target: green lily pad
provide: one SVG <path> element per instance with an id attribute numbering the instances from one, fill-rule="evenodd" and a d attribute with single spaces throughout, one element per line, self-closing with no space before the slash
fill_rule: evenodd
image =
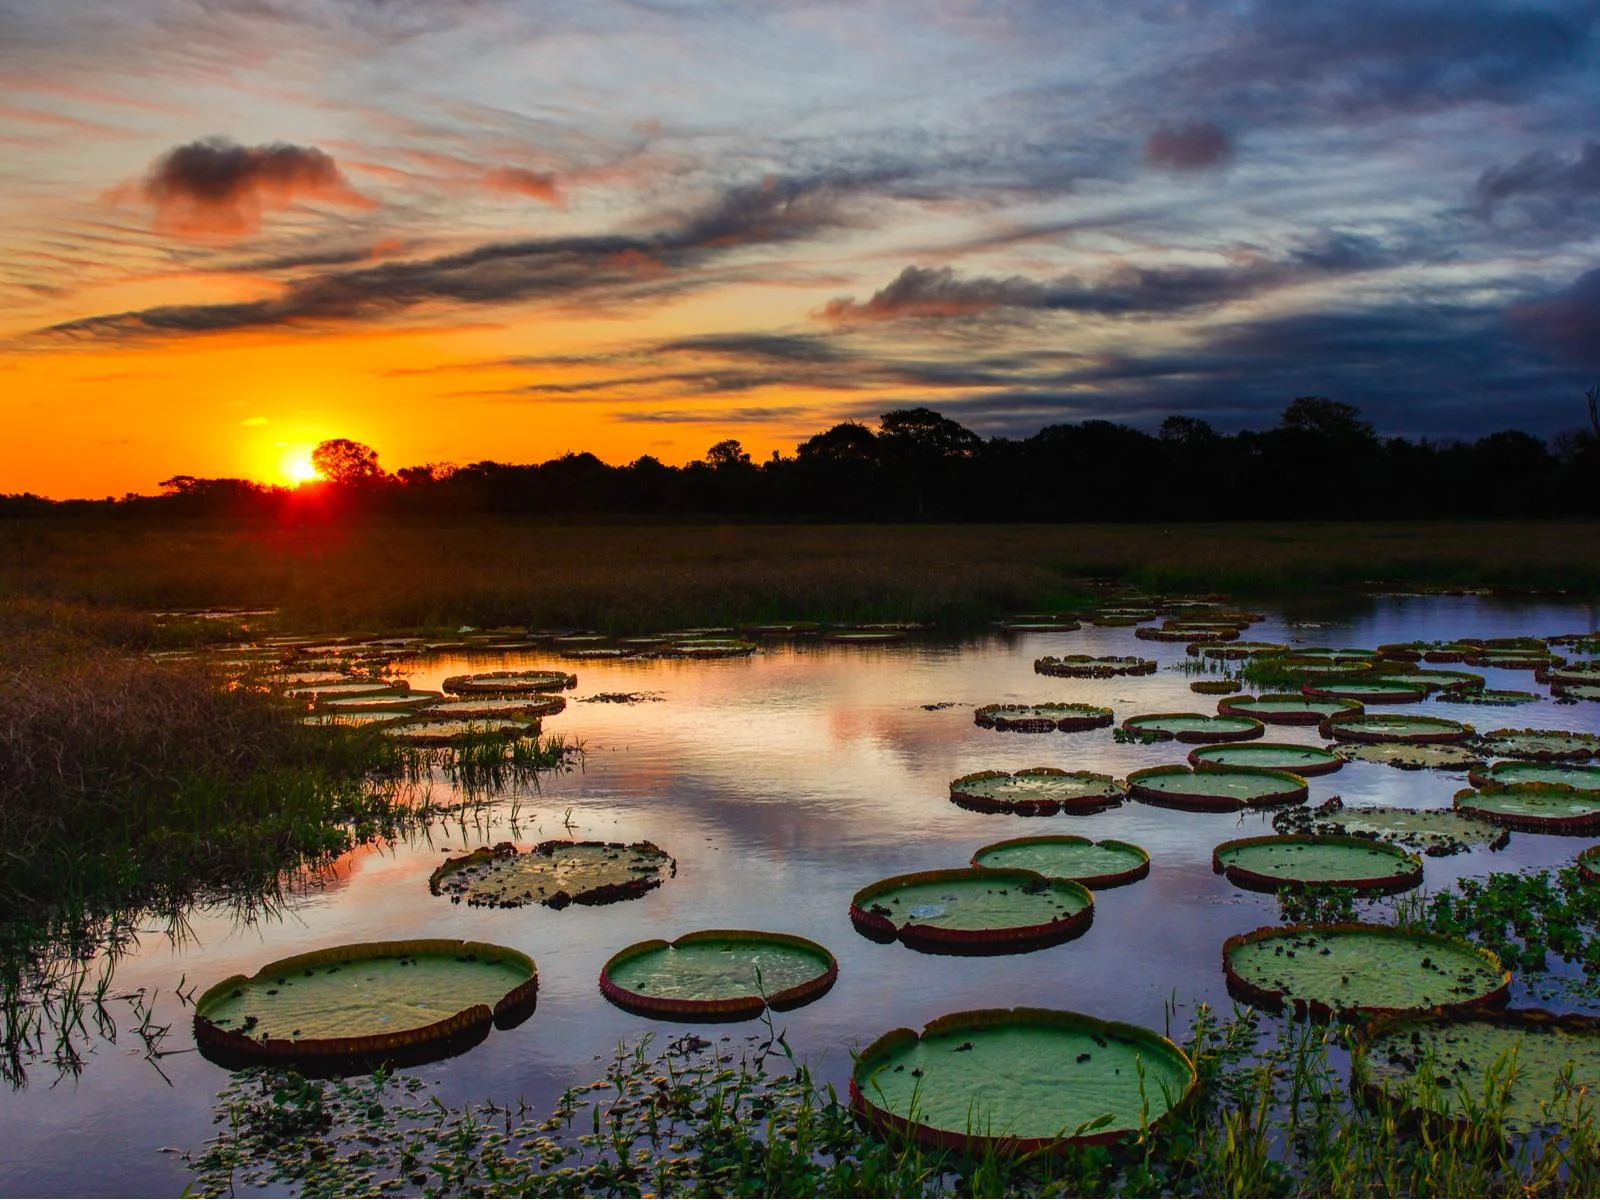
<path id="1" fill-rule="evenodd" d="M 1494 955 L 1463 940 L 1380 925 L 1341 925 L 1266 927 L 1227 939 L 1222 952 L 1229 990 L 1239 1000 L 1273 1009 L 1292 1008 L 1295 1014 L 1316 1019 L 1423 1009 L 1445 1004 L 1484 1004 L 1504 1001 L 1511 978 Z"/>
<path id="2" fill-rule="evenodd" d="M 1038 704 L 994 704 L 982 706 L 975 711 L 975 723 L 983 727 L 1018 732 L 1080 731 L 1108 726 L 1114 721 L 1111 708 L 1079 703 L 1042 703 Z"/>
<path id="3" fill-rule="evenodd" d="M 1378 679 L 1340 679 L 1305 684 L 1303 690 L 1306 695 L 1354 700 L 1367 704 L 1396 704 L 1413 703 L 1426 698 L 1429 688 L 1421 683 L 1408 683 Z"/>
<path id="4" fill-rule="evenodd" d="M 806 1004 L 826 993 L 837 979 L 838 965 L 832 953 L 814 941 L 786 934 L 738 930 L 708 930 L 689 933 L 671 942 L 655 939 L 636 943 L 610 957 L 600 975 L 601 992 L 620 1007 L 647 1015 L 736 1021 L 759 1016 L 764 1009 L 785 1010 Z"/>
<path id="5" fill-rule="evenodd" d="M 1163 642 L 1183 642 L 1197 644 L 1213 644 L 1238 640 L 1241 631 L 1239 627 L 1224 625 L 1212 625 L 1200 623 L 1176 623 L 1169 621 L 1159 627 L 1143 626 L 1135 630 L 1135 636 L 1139 639 Z"/>
<path id="6" fill-rule="evenodd" d="M 1474 786 L 1484 788 L 1512 785 L 1525 785 L 1559 789 L 1600 792 L 1600 767 L 1572 763 L 1525 761 L 1503 761 L 1486 768 L 1470 772 L 1469 779 Z"/>
<path id="7" fill-rule="evenodd" d="M 1320 747 L 1285 743 L 1250 742 L 1251 743 L 1201 746 L 1189 753 L 1188 758 L 1192 766 L 1222 767 L 1234 770 L 1279 770 L 1291 772 L 1302 777 L 1310 777 L 1333 772 L 1341 768 L 1345 761 L 1337 755 Z"/>
<path id="8" fill-rule="evenodd" d="M 1062 656 L 1045 656 L 1034 661 L 1034 672 L 1047 676 L 1075 678 L 1106 678 L 1120 676 L 1153 674 L 1157 668 L 1156 661 L 1133 656 L 1066 655 Z"/>
<path id="9" fill-rule="evenodd" d="M 1541 697 L 1534 693 L 1505 689 L 1459 690 L 1451 689 L 1444 698 L 1445 702 L 1494 707 L 1513 707 L 1538 701 Z"/>
<path id="10" fill-rule="evenodd" d="M 1384 714 L 1363 714 L 1331 719 L 1321 727 L 1324 734 L 1338 741 L 1420 743 L 1452 743 L 1464 741 L 1473 732 L 1461 723 L 1444 718 L 1410 715 Z"/>
<path id="11" fill-rule="evenodd" d="M 1565 685 L 1552 685 L 1552 695 L 1559 700 L 1573 700 L 1600 701 L 1600 685 L 1590 684 L 1575 685 L 1567 684 Z"/>
<path id="12" fill-rule="evenodd" d="M 1029 1153 L 1069 1144 L 1110 1143 L 1140 1134 L 1186 1104 L 1198 1083 L 1194 1067 L 1180 1049 L 1153 1031 L 1070 1012 L 1022 1008 L 955 1013 L 931 1022 L 920 1036 L 910 1029 L 895 1029 L 876 1040 L 860 1054 L 851 1073 L 851 1108 L 869 1125 L 938 1148 L 978 1152 L 990 1149 Z"/>
<path id="13" fill-rule="evenodd" d="M 651 652 L 657 657 L 668 658 L 713 659 L 748 657 L 753 655 L 759 650 L 755 643 L 739 639 L 725 638 L 701 638 L 671 642 Z"/>
<path id="14" fill-rule="evenodd" d="M 1479 739 L 1491 756 L 1548 761 L 1567 760 L 1584 760 L 1600 754 L 1600 735 L 1556 730 L 1527 729 L 1523 730 L 1499 729 L 1482 735 Z"/>
<path id="15" fill-rule="evenodd" d="M 1285 771 L 1270 770 L 1192 769 L 1185 765 L 1165 765 L 1132 772 L 1128 778 L 1129 794 L 1149 803 L 1170 807 L 1204 811 L 1235 811 L 1247 807 L 1264 807 L 1298 803 L 1307 797 L 1308 786 L 1304 778 Z"/>
<path id="16" fill-rule="evenodd" d="M 502 843 L 447 860 L 429 876 L 429 891 L 474 906 L 515 907 L 536 903 L 560 910 L 570 904 L 598 905 L 635 898 L 661 886 L 663 880 L 676 875 L 676 861 L 651 842 L 617 843 L 551 840 L 520 852 L 513 843 Z"/>
<path id="17" fill-rule="evenodd" d="M 466 718 L 434 717 L 426 710 L 411 715 L 411 719 L 384 727 L 384 735 L 407 745 L 422 747 L 444 747 L 487 738 L 513 739 L 537 734 L 540 730 L 539 722 L 529 719 L 501 717 L 497 718 Z"/>
<path id="18" fill-rule="evenodd" d="M 1465 789 L 1455 794 L 1454 803 L 1457 810 L 1513 829 L 1540 833 L 1583 834 L 1600 830 L 1600 793 L 1522 785 L 1481 789 Z"/>
<path id="19" fill-rule="evenodd" d="M 1272 893 L 1282 888 L 1337 887 L 1366 892 L 1393 892 L 1415 887 L 1422 881 L 1422 859 L 1394 846 L 1373 840 L 1340 836 L 1279 835 L 1232 840 L 1215 847 L 1212 868 L 1238 886 Z"/>
<path id="20" fill-rule="evenodd" d="M 1506 1132 L 1526 1133 L 1540 1127 L 1569 1128 L 1581 1097 L 1600 1089 L 1600 1020 L 1590 1016 L 1554 1015 L 1540 1010 L 1470 1010 L 1381 1018 L 1362 1029 L 1352 1064 L 1353 1080 L 1368 1102 L 1386 1102 L 1452 1120 L 1477 1121 L 1483 1112 L 1499 1112 Z"/>
<path id="21" fill-rule="evenodd" d="M 1302 694 L 1284 693 L 1255 696 L 1243 695 L 1232 696 L 1218 702 L 1218 713 L 1225 715 L 1250 717 L 1268 724 L 1317 725 L 1335 715 L 1362 713 L 1363 707 L 1359 701 L 1313 697 Z"/>
<path id="22" fill-rule="evenodd" d="M 440 693 L 428 691 L 408 691 L 403 693 L 380 693 L 330 698 L 321 702 L 318 707 L 324 711 L 335 713 L 356 713 L 371 710 L 403 710 L 410 711 L 435 703 L 441 699 Z"/>
<path id="23" fill-rule="evenodd" d="M 1224 696 L 1233 694 L 1237 689 L 1238 685 L 1237 681 L 1230 679 L 1193 680 L 1189 685 L 1191 691 L 1198 694 Z"/>
<path id="24" fill-rule="evenodd" d="M 532 718 L 558 714 L 566 708 L 566 699 L 559 695 L 544 693 L 531 693 L 520 696 L 467 696 L 428 703 L 421 713 L 428 719 L 443 719 L 463 721 L 501 719 L 515 717 Z"/>
<path id="25" fill-rule="evenodd" d="M 1548 669 L 1540 673 L 1541 682 L 1563 685 L 1600 685 L 1600 660 L 1588 660 L 1569 663 L 1561 667 Z"/>
<path id="26" fill-rule="evenodd" d="M 343 677 L 339 682 L 321 683 L 298 685 L 285 689 L 284 695 L 294 699 L 322 702 L 332 698 L 347 698 L 380 696 L 403 697 L 408 690 L 402 685 L 397 685 L 375 679 L 358 679 Z"/>
<path id="27" fill-rule="evenodd" d="M 441 1056 L 485 1034 L 492 1022 L 506 1028 L 531 1013 L 537 990 L 537 972 L 530 957 L 505 947 L 453 940 L 414 940 L 341 946 L 271 962 L 253 976 L 234 975 L 209 988 L 196 1003 L 194 1028 L 202 1052 L 225 1063 L 363 1059 L 375 1056 L 399 1056 L 413 1062 Z"/>
<path id="28" fill-rule="evenodd" d="M 1200 744 L 1249 740 L 1262 736 L 1265 727 L 1261 721 L 1247 717 L 1222 715 L 1214 716 L 1192 713 L 1162 713 L 1130 717 L 1120 726 L 1125 734 Z"/>
<path id="29" fill-rule="evenodd" d="M 1450 809 L 1409 809 L 1385 807 L 1348 807 L 1336 796 L 1317 806 L 1286 809 L 1274 815 L 1273 828 L 1277 833 L 1322 836 L 1347 836 L 1393 843 L 1435 857 L 1449 856 L 1481 845 L 1498 851 L 1510 840 L 1508 831 L 1488 821 Z"/>
<path id="30" fill-rule="evenodd" d="M 1237 642 L 1217 644 L 1193 643 L 1187 649 L 1187 653 L 1210 660 L 1236 661 L 1260 655 L 1274 656 L 1286 654 L 1288 648 L 1285 644 L 1256 641 L 1237 641 Z"/>
<path id="31" fill-rule="evenodd" d="M 1033 871 L 1052 879 L 1069 879 L 1091 889 L 1116 887 L 1142 879 L 1149 873 L 1149 854 L 1141 848 L 1123 841 L 1109 840 L 1098 842 L 1071 835 L 1047 835 L 1006 840 L 981 847 L 972 857 L 971 866 L 990 869 L 1012 868 Z"/>
<path id="32" fill-rule="evenodd" d="M 577 682 L 576 676 L 560 671 L 520 671 L 509 670 L 448 677 L 441 686 L 445 692 L 465 696 L 506 696 L 545 692 L 557 692 L 575 687 Z"/>
<path id="33" fill-rule="evenodd" d="M 1484 759 L 1482 754 L 1462 744 L 1435 743 L 1371 742 L 1344 742 L 1335 747 L 1336 752 L 1344 761 L 1373 763 L 1408 770 L 1432 769 L 1461 770 L 1483 765 Z"/>
<path id="34" fill-rule="evenodd" d="M 1121 804 L 1126 797 L 1126 790 L 1110 776 L 1083 771 L 1067 772 L 1057 768 L 1039 767 L 1016 772 L 988 771 L 973 773 L 953 781 L 950 786 L 951 799 L 959 805 L 981 811 L 1004 811 L 1026 816 L 1049 815 L 1059 812 L 1093 813 Z"/>
<path id="35" fill-rule="evenodd" d="M 883 879 L 861 890 L 851 899 L 850 916 L 858 931 L 875 941 L 890 942 L 897 938 L 909 947 L 929 952 L 959 954 L 1009 953 L 1064 941 L 1085 931 L 1093 918 L 1093 895 L 1082 885 L 1024 870 L 986 870 L 973 868 L 922 872 Z"/>

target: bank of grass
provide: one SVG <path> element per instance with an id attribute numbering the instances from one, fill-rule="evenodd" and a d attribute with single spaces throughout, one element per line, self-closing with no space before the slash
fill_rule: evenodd
<path id="1" fill-rule="evenodd" d="M 1072 608 L 1092 601 L 1091 580 L 1111 580 L 1158 591 L 1226 591 L 1241 596 L 1295 595 L 1381 583 L 1443 587 L 1561 588 L 1600 594 L 1600 524 L 1593 522 L 1312 523 L 1199 525 L 945 526 L 691 525 L 577 526 L 483 519 L 463 523 L 362 521 L 288 527 L 199 521 L 15 520 L 0 522 L 0 593 L 122 609 L 276 606 L 285 627 L 334 632 L 472 623 L 642 631 L 738 621 L 915 619 L 958 625 L 1015 611 Z"/>
<path id="2" fill-rule="evenodd" d="M 1466 1121 L 1418 1121 L 1409 1113 L 1438 1099 L 1427 1075 L 1396 1103 L 1370 1108 L 1353 1100 L 1344 1066 L 1349 1030 L 1264 1020 L 1248 1011 L 1222 1019 L 1201 1006 L 1185 1043 L 1201 1078 L 1194 1104 L 1117 1148 L 1089 1147 L 1048 1154 L 938 1152 L 863 1131 L 832 1087 L 822 1087 L 773 1034 L 732 1054 L 728 1044 L 684 1036 L 657 1055 L 645 1041 L 621 1048 L 601 1080 L 569 1092 L 542 1118 L 522 1102 L 444 1106 L 416 1078 L 379 1075 L 321 1083 L 277 1070 L 236 1075 L 219 1098 L 219 1135 L 189 1159 L 198 1192 L 225 1196 L 244 1186 L 312 1195 L 723 1195 L 727 1196 L 1140 1195 L 1592 1195 L 1600 1184 L 1600 1124 L 1591 1098 L 1569 1095 L 1555 1104 L 1544 1136 L 1512 1138 L 1503 1131 L 1510 1071 L 1490 1077 Z"/>

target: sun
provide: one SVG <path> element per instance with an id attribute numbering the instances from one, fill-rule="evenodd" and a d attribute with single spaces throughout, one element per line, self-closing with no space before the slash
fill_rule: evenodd
<path id="1" fill-rule="evenodd" d="M 278 471 L 282 478 L 292 485 L 296 485 L 320 479 L 320 474 L 313 465 L 310 458 L 311 450 L 307 446 L 287 448 L 278 460 Z"/>

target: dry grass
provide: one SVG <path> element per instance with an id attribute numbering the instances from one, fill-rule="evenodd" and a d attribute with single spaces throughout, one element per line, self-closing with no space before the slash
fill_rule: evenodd
<path id="1" fill-rule="evenodd" d="M 1003 526 L 549 526 L 523 522 L 393 523 L 284 527 L 179 521 L 109 522 L 52 520 L 0 522 L 0 595 L 27 595 L 113 607 L 278 606 L 287 627 L 336 631 L 474 623 L 646 630 L 693 623 L 793 619 L 918 619 L 957 622 L 1025 609 L 1064 606 L 1082 599 L 1085 578 L 1112 578 L 1156 589 L 1196 589 L 1262 595 L 1383 581 L 1425 584 L 1554 587 L 1600 593 L 1600 526 L 1593 522 L 1314 524 Z"/>

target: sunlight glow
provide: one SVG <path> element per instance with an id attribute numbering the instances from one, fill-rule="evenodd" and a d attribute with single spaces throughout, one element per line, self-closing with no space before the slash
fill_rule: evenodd
<path id="1" fill-rule="evenodd" d="M 293 486 L 319 479 L 320 475 L 310 461 L 311 447 L 297 446 L 285 450 L 278 460 L 278 470 L 283 479 Z"/>

